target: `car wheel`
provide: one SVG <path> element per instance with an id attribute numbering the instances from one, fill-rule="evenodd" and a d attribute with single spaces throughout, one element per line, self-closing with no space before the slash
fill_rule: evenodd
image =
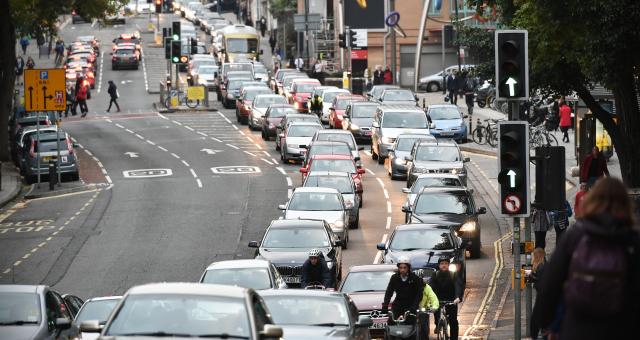
<path id="1" fill-rule="evenodd" d="M 359 199 L 360 197 L 359 204 L 359 208 L 362 208 L 363 206 L 362 194 L 359 194 Z"/>
<path id="2" fill-rule="evenodd" d="M 374 144 L 371 144 L 370 151 L 372 159 L 372 160 L 376 160 L 378 159 L 378 155 L 374 152 L 373 145 Z"/>
<path id="3" fill-rule="evenodd" d="M 435 92 L 439 91 L 439 87 L 438 83 L 434 82 L 432 82 L 428 84 L 427 88 L 427 92 Z"/>
<path id="4" fill-rule="evenodd" d="M 222 97 L 220 92 L 218 90 L 217 95 L 217 99 L 218 101 L 222 101 Z"/>
<path id="5" fill-rule="evenodd" d="M 354 222 L 351 227 L 353 229 L 358 229 L 359 227 L 359 213 L 358 213 Z"/>
<path id="6" fill-rule="evenodd" d="M 479 237 L 476 239 L 474 239 L 470 250 L 470 254 L 471 258 L 477 259 L 481 257 L 481 248 L 480 239 Z"/>
<path id="7" fill-rule="evenodd" d="M 384 165 L 385 159 L 386 158 L 381 157 L 383 156 L 378 155 L 377 160 L 378 164 L 382 165 L 383 163 Z"/>
<path id="8" fill-rule="evenodd" d="M 345 233 L 345 237 L 343 241 L 343 244 L 342 249 L 344 250 L 348 249 L 348 241 L 349 241 L 348 237 L 348 233 L 349 232 Z"/>
<path id="9" fill-rule="evenodd" d="M 268 140 L 268 138 L 266 136 L 264 129 L 262 129 L 261 134 L 262 139 L 264 140 Z"/>

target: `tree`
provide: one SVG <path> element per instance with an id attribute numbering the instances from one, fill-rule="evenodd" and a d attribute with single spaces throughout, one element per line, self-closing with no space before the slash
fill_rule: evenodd
<path id="1" fill-rule="evenodd" d="M 297 9 L 297 0 L 273 0 L 270 7 L 271 14 L 277 19 L 279 27 L 281 28 L 278 36 L 282 35 L 282 39 L 278 38 L 280 47 L 285 53 L 288 56 L 291 51 L 295 46 L 296 36 L 293 25 L 293 15 Z"/>
<path id="2" fill-rule="evenodd" d="M 0 115 L 0 161 L 10 161 L 8 130 L 8 120 L 13 111 L 16 55 L 15 47 L 17 38 L 24 35 L 51 37 L 58 33 L 57 28 L 58 19 L 61 15 L 68 14 L 74 9 L 85 18 L 102 18 L 106 15 L 114 14 L 129 1 L 126 0 L 0 0 L 0 46 L 4 47 L 0 52 Z"/>
<path id="3" fill-rule="evenodd" d="M 494 59 L 494 31 L 483 28 L 470 26 L 467 25 L 463 22 L 455 23 L 457 35 L 454 43 L 455 45 L 464 46 L 473 52 L 479 63 L 475 65 L 475 72 L 483 79 L 492 79 L 495 72 Z"/>

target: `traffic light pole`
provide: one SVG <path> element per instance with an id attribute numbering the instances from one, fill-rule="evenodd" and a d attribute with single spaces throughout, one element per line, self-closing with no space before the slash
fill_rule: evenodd
<path id="1" fill-rule="evenodd" d="M 530 327 L 532 312 L 532 283 L 528 282 L 525 287 L 525 305 L 526 335 L 530 337 Z M 531 222 L 530 218 L 525 218 L 524 221 L 525 225 L 524 236 L 525 243 L 530 242 L 531 240 Z M 531 269 L 531 254 L 525 254 L 525 268 Z"/>
<path id="2" fill-rule="evenodd" d="M 392 80 L 392 84 L 395 84 L 396 74 L 396 56 L 397 52 L 396 39 L 396 33 L 395 28 L 391 28 L 391 64 Z M 389 13 L 395 11 L 395 0 L 389 0 Z M 419 69 L 414 72 L 419 73 Z M 351 55 L 349 55 L 349 58 L 351 58 Z"/>
<path id="3" fill-rule="evenodd" d="M 521 273 L 521 266 L 520 243 L 520 217 L 514 217 L 513 234 L 514 271 L 513 287 L 514 295 L 514 340 L 521 340 L 521 291 L 520 287 Z"/>

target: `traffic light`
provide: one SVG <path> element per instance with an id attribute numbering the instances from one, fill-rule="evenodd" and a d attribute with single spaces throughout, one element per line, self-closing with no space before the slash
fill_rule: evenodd
<path id="1" fill-rule="evenodd" d="M 339 36 L 339 47 L 342 48 L 347 48 L 346 33 L 340 33 Z"/>
<path id="2" fill-rule="evenodd" d="M 499 123 L 498 128 L 499 139 L 498 154 L 499 169 L 498 180 L 500 187 L 501 211 L 503 216 L 521 217 L 525 217 L 529 216 L 529 194 L 530 190 L 529 169 L 529 129 L 527 121 L 506 121 Z"/>
<path id="3" fill-rule="evenodd" d="M 172 26 L 173 40 L 175 40 L 180 41 L 181 31 L 181 25 L 180 21 L 174 21 L 173 23 L 172 21 Z"/>
<path id="4" fill-rule="evenodd" d="M 172 41 L 171 37 L 165 37 L 164 39 L 165 57 L 167 60 L 171 59 L 172 53 L 171 54 L 172 45 Z"/>
<path id="5" fill-rule="evenodd" d="M 565 148 L 562 146 L 546 146 L 542 147 L 537 147 L 535 151 L 536 177 L 536 189 L 534 206 L 538 207 L 546 211 L 561 210 L 565 208 L 566 195 L 565 182 L 566 175 L 565 170 Z"/>
<path id="6" fill-rule="evenodd" d="M 179 61 L 180 63 L 185 64 L 189 62 L 189 56 L 187 55 L 182 55 L 181 57 L 180 55 Z"/>
<path id="7" fill-rule="evenodd" d="M 172 40 L 171 43 L 171 62 L 174 63 L 178 63 L 180 62 L 181 52 L 181 41 L 179 40 Z"/>
<path id="8" fill-rule="evenodd" d="M 190 40 L 190 51 L 191 55 L 193 55 L 198 53 L 197 44 L 197 39 L 193 37 Z"/>
<path id="9" fill-rule="evenodd" d="M 155 0 L 155 12 L 157 13 L 161 13 L 162 11 L 162 6 L 163 0 Z"/>
<path id="10" fill-rule="evenodd" d="M 355 30 L 349 29 L 348 32 L 349 47 L 353 47 L 352 48 L 356 46 L 356 40 L 357 42 L 356 34 L 357 34 Z"/>
<path id="11" fill-rule="evenodd" d="M 362 8 L 365 9 L 367 8 L 367 4 L 366 0 L 356 0 L 357 4 Z"/>
<path id="12" fill-rule="evenodd" d="M 528 73 L 528 33 L 524 30 L 498 30 L 495 34 L 495 72 L 498 85 L 496 88 L 496 97 L 507 99 L 528 99 L 529 94 Z"/>

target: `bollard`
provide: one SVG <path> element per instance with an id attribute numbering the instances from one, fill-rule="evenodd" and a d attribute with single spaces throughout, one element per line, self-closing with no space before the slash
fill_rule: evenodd
<path id="1" fill-rule="evenodd" d="M 49 169 L 48 175 L 49 173 L 49 189 L 54 191 L 54 187 L 57 182 L 57 162 L 52 160 L 53 161 L 49 161 L 48 166 L 49 164 L 48 171 Z"/>

